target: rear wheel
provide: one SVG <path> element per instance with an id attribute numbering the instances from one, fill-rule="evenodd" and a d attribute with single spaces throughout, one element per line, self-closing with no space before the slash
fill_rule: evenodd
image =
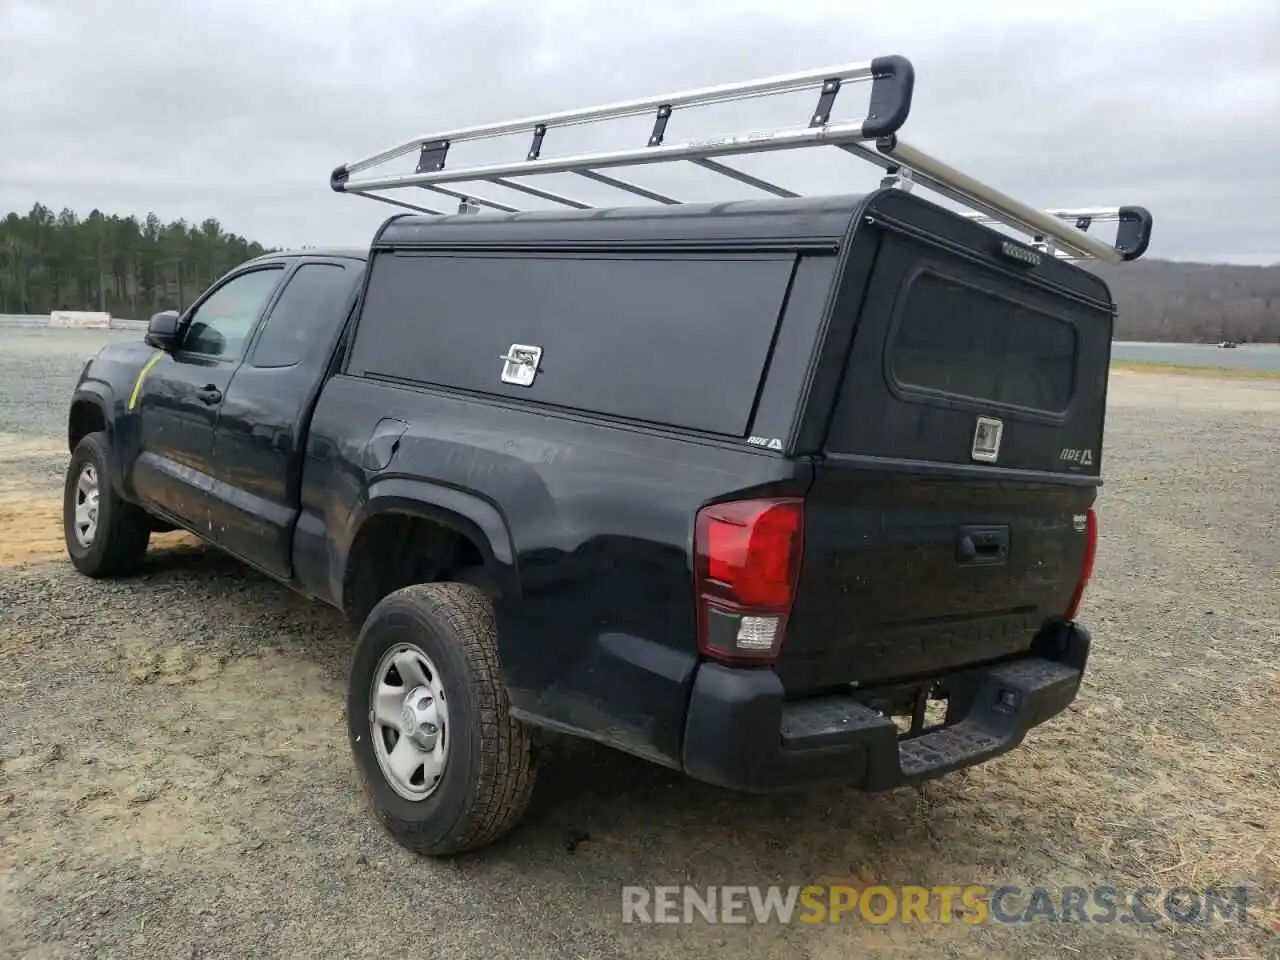
<path id="1" fill-rule="evenodd" d="M 402 846 L 429 856 L 449 855 L 484 846 L 505 834 L 517 823 L 528 805 L 534 781 L 528 732 L 509 715 L 507 692 L 498 668 L 495 622 L 489 600 L 474 586 L 456 583 L 418 584 L 392 592 L 375 606 L 364 623 L 353 658 L 348 691 L 349 740 L 369 799 L 379 819 Z"/>
<path id="2" fill-rule="evenodd" d="M 63 509 L 64 535 L 69 556 L 76 569 L 89 576 L 97 578 L 125 575 L 137 569 L 146 553 L 151 531 L 150 516 L 139 507 L 120 498 L 110 481 L 110 449 L 104 432 L 95 432 L 84 437 L 76 447 L 66 472 Z"/>

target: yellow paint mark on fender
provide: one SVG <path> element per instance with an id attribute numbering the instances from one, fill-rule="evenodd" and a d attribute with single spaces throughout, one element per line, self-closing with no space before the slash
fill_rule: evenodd
<path id="1" fill-rule="evenodd" d="M 138 400 L 142 384 L 146 375 L 150 370 L 164 355 L 164 351 L 157 351 L 157 353 L 150 358 L 140 371 L 131 394 L 128 406 L 128 411 L 132 412 Z"/>

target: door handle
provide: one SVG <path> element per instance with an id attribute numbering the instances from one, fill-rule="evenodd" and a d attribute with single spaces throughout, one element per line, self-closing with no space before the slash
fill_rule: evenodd
<path id="1" fill-rule="evenodd" d="M 1009 549 L 1009 529 L 1007 525 L 972 525 L 960 527 L 957 549 L 957 561 L 962 564 L 1002 564 L 1008 559 Z"/>
<path id="2" fill-rule="evenodd" d="M 219 403 L 223 397 L 221 391 L 212 385 L 208 385 L 196 391 L 197 398 L 207 405 L 213 405 Z"/>

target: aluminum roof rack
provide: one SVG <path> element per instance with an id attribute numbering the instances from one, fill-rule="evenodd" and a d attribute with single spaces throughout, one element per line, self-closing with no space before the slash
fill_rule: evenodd
<path id="1" fill-rule="evenodd" d="M 425 214 L 440 214 L 439 210 L 385 194 L 408 187 L 421 188 L 458 202 L 460 212 L 479 208 L 518 213 L 518 206 L 444 185 L 483 182 L 568 208 L 591 209 L 593 204 L 513 178 L 569 172 L 595 182 L 664 205 L 683 201 L 603 171 L 621 167 L 686 161 L 776 197 L 793 198 L 801 194 L 722 162 L 724 157 L 832 146 L 872 163 L 887 172 L 882 184 L 910 190 L 915 183 L 969 208 L 971 218 L 989 225 L 1001 225 L 1031 237 L 1033 243 L 1055 255 L 1116 263 L 1139 258 L 1148 247 L 1153 219 L 1145 209 L 1133 206 L 1072 211 L 1035 209 L 901 141 L 896 134 L 909 115 L 914 85 L 914 68 L 904 56 L 886 56 L 867 61 L 715 86 L 418 136 L 369 157 L 337 167 L 329 179 L 333 191 L 359 194 Z M 675 110 L 806 90 L 817 92 L 817 103 L 800 126 L 675 143 L 665 143 L 666 126 Z M 543 157 L 544 139 L 557 128 L 652 114 L 653 127 L 645 145 L 559 157 Z M 491 139 L 521 133 L 531 137 L 525 156 L 505 162 L 445 168 L 449 150 L 456 143 Z M 871 87 L 866 117 L 852 121 L 831 121 L 836 96 L 844 86 L 869 82 Z M 415 173 L 354 176 L 415 152 L 419 155 Z M 1113 245 L 1086 232 L 1093 221 L 1116 221 L 1116 240 Z"/>

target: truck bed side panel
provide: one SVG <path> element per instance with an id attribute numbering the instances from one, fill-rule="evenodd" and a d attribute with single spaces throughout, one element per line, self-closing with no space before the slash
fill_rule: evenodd
<path id="1" fill-rule="evenodd" d="M 702 503 L 739 489 L 801 494 L 808 484 L 809 468 L 738 445 L 680 438 L 676 435 L 503 403 L 481 403 L 429 388 L 413 388 L 339 374 L 326 385 L 312 422 L 304 480 L 299 566 L 320 555 L 328 557 L 336 581 L 369 496 L 390 479 L 424 480 L 448 490 L 478 492 L 500 512 L 513 546 L 520 592 L 498 604 L 500 655 L 516 711 L 541 722 L 584 731 L 660 762 L 677 766 L 684 712 L 696 657 L 689 550 L 693 516 Z M 385 416 L 409 425 L 388 469 L 372 472 L 362 463 L 363 440 Z M 315 534 L 327 529 L 329 541 L 320 550 Z"/>

